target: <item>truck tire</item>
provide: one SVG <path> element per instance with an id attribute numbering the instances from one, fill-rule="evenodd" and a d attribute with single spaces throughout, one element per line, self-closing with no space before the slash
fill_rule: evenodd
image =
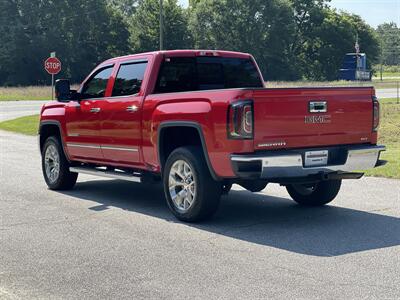
<path id="1" fill-rule="evenodd" d="M 288 192 L 292 199 L 301 205 L 308 206 L 321 206 L 326 204 L 332 201 L 337 195 L 340 189 L 341 185 L 341 180 L 326 180 L 328 181 L 323 181 L 313 184 L 304 185 L 296 184 L 285 186 Z"/>
<path id="2" fill-rule="evenodd" d="M 54 136 L 50 136 L 46 140 L 42 150 L 42 170 L 44 178 L 50 190 L 65 190 L 72 189 L 77 181 L 78 173 L 74 173 L 69 171 L 69 164 L 66 158 L 63 150 L 58 138 Z"/>
<path id="3" fill-rule="evenodd" d="M 166 162 L 163 172 L 163 180 L 165 195 L 168 206 L 176 218 L 185 222 L 196 222 L 209 218 L 215 213 L 218 208 L 221 196 L 221 184 L 213 180 L 208 168 L 201 148 L 197 147 L 181 147 L 173 151 L 169 156 Z"/>
<path id="4" fill-rule="evenodd" d="M 230 190 L 231 191 L 233 184 L 231 183 L 222 183 L 221 186 L 222 191 L 222 195 L 226 195 L 229 194 Z"/>
<path id="5" fill-rule="evenodd" d="M 268 182 L 260 180 L 245 180 L 239 182 L 240 185 L 247 190 L 254 193 L 259 192 L 265 189 L 268 183 Z"/>

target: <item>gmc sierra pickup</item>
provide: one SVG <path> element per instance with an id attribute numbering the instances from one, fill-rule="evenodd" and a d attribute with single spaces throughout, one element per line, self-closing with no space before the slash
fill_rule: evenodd
<path id="1" fill-rule="evenodd" d="M 75 184 L 79 173 L 84 173 L 139 182 L 163 181 L 166 200 L 173 214 L 180 220 L 194 222 L 212 216 L 217 209 L 221 195 L 228 192 L 234 182 L 253 192 L 262 191 L 269 182 L 285 185 L 291 197 L 301 205 L 314 206 L 327 204 L 338 195 L 342 179 L 358 179 L 364 175 L 359 171 L 376 167 L 384 163 L 378 158 L 385 147 L 377 145 L 377 130 L 379 123 L 379 104 L 372 87 L 339 88 L 264 88 L 264 81 L 257 65 L 250 54 L 223 51 L 175 50 L 132 55 L 110 59 L 97 66 L 77 90 L 70 90 L 69 80 L 58 80 L 56 84 L 57 100 L 44 105 L 41 111 L 39 138 L 44 179 L 51 190 L 71 189 Z"/>

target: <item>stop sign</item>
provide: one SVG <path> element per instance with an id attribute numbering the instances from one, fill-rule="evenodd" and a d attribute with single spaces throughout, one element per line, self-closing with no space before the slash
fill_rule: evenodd
<path id="1" fill-rule="evenodd" d="M 45 61 L 44 65 L 45 69 L 48 73 L 53 75 L 58 74 L 61 70 L 61 63 L 59 59 L 55 57 L 50 57 Z"/>

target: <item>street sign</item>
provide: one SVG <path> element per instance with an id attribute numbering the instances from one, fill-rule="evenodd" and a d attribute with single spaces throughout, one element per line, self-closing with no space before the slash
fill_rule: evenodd
<path id="1" fill-rule="evenodd" d="M 60 60 L 56 57 L 56 52 L 51 52 L 50 57 L 46 59 L 46 60 L 44 63 L 44 67 L 45 69 L 51 76 L 52 93 L 51 98 L 53 101 L 54 97 L 54 75 L 58 74 L 61 70 L 61 64 Z"/>
<path id="2" fill-rule="evenodd" d="M 45 69 L 49 74 L 53 75 L 58 74 L 61 70 L 61 63 L 59 59 L 55 57 L 50 57 L 45 61 L 44 65 Z"/>

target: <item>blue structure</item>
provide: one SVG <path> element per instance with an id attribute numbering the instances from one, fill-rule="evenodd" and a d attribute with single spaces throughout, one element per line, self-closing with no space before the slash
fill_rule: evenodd
<path id="1" fill-rule="evenodd" d="M 339 80 L 346 80 L 353 81 L 357 80 L 366 81 L 371 81 L 371 72 L 367 68 L 367 58 L 365 53 L 347 53 L 345 56 L 344 61 L 340 70 Z"/>

